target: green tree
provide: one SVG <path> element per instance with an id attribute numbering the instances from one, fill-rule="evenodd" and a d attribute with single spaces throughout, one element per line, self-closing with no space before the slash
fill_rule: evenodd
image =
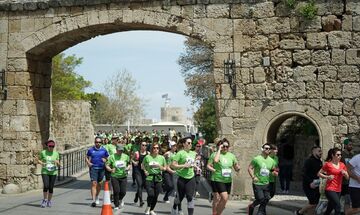
<path id="1" fill-rule="evenodd" d="M 200 107 L 194 115 L 195 122 L 198 127 L 198 129 L 204 133 L 204 136 L 207 142 L 211 142 L 217 137 L 216 120 L 215 100 L 214 96 L 203 101 Z"/>
<path id="2" fill-rule="evenodd" d="M 211 47 L 207 44 L 199 40 L 191 38 L 189 38 L 184 42 L 185 48 L 185 52 L 181 54 L 178 60 L 178 63 L 181 67 L 181 73 L 184 78 L 187 89 L 184 93 L 192 98 L 193 103 L 201 104 L 205 100 L 209 98 L 214 96 L 215 92 L 215 84 L 213 74 L 213 51 Z"/>
<path id="3" fill-rule="evenodd" d="M 54 101 L 59 100 L 77 100 L 86 99 L 85 88 L 91 86 L 91 82 L 86 80 L 80 75 L 75 72 L 75 68 L 82 63 L 82 58 L 79 58 L 74 55 L 67 56 L 63 53 L 61 53 L 52 58 L 52 98 Z"/>

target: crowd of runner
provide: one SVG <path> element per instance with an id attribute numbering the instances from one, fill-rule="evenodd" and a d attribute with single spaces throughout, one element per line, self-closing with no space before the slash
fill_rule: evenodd
<path id="1" fill-rule="evenodd" d="M 124 198 L 127 191 L 128 176 L 131 176 L 132 186 L 137 188 L 134 198 L 134 204 L 138 204 L 142 208 L 146 202 L 145 214 L 155 215 L 159 194 L 164 193 L 163 201 L 170 204 L 170 198 L 174 195 L 173 202 L 168 211 L 173 215 L 180 215 L 184 214 L 181 202 L 186 198 L 187 214 L 191 215 L 195 214 L 195 205 L 194 200 L 199 196 L 198 187 L 201 183 L 209 194 L 209 198 L 212 202 L 212 215 L 222 215 L 228 200 L 235 172 L 240 172 L 240 166 L 236 156 L 229 151 L 230 140 L 217 138 L 213 141 L 216 147 L 204 158 L 204 147 L 207 143 L 200 135 L 185 137 L 173 130 L 169 130 L 167 134 L 155 131 L 147 132 L 122 133 L 114 132 L 110 133 L 98 132 L 95 138 L 94 145 L 88 150 L 86 158 L 91 182 L 91 206 L 95 207 L 100 204 L 99 197 L 102 181 L 110 181 L 115 212 L 124 207 Z M 311 155 L 305 162 L 303 172 L 303 190 L 309 200 L 309 204 L 293 213 L 297 214 L 305 214 L 309 211 L 321 210 L 321 184 L 325 185 L 323 197 L 327 199 L 326 215 L 335 210 L 335 215 L 345 214 L 350 215 L 360 212 L 360 155 L 351 155 L 351 143 L 347 141 L 346 149 L 342 150 L 338 147 L 329 150 L 325 164 L 321 160 L 322 153 L 320 146 L 313 146 Z M 265 143 L 261 148 L 261 153 L 252 159 L 247 170 L 252 180 L 252 186 L 255 199 L 248 207 L 247 214 L 252 215 L 256 206 L 258 206 L 257 215 L 266 215 L 266 206 L 276 192 L 276 181 L 279 174 L 279 162 L 276 145 Z M 52 140 L 45 142 L 46 148 L 39 154 L 38 161 L 42 166 L 42 175 L 44 186 L 41 207 L 51 207 L 51 200 L 57 169 L 60 165 L 59 154 L 54 149 L 56 143 Z M 206 180 L 202 180 L 206 171 L 210 172 L 210 187 Z M 345 197 L 345 213 L 342 209 L 340 198 L 342 193 Z M 143 199 L 143 188 L 147 193 L 147 199 Z"/>

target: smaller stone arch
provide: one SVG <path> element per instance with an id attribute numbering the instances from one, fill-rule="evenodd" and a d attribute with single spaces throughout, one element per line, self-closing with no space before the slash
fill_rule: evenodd
<path id="1" fill-rule="evenodd" d="M 313 108 L 309 106 L 303 105 L 299 105 L 296 103 L 289 102 L 287 103 L 283 103 L 276 106 L 269 107 L 264 111 L 263 111 L 255 128 L 254 137 L 253 139 L 259 149 L 265 142 L 267 142 L 269 138 L 273 138 L 274 134 L 283 122 L 287 119 L 293 116 L 299 116 L 303 117 L 311 122 L 316 128 L 318 133 L 320 145 L 325 152 L 329 149 L 333 147 L 334 143 L 333 138 L 333 134 L 330 122 L 323 115 Z"/>

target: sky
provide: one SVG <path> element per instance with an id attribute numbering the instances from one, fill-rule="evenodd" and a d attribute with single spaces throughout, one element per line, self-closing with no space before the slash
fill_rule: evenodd
<path id="1" fill-rule="evenodd" d="M 190 98 L 185 96 L 184 92 L 186 88 L 181 72 L 181 67 L 176 63 L 179 57 L 185 50 L 184 42 L 187 37 L 180 35 L 171 33 L 152 31 L 130 31 L 126 32 L 115 33 L 96 37 L 65 50 L 65 55 L 75 55 L 83 58 L 83 62 L 80 66 L 76 68 L 76 72 L 81 75 L 87 80 L 92 81 L 92 86 L 85 91 L 88 92 L 103 92 L 104 85 L 114 73 L 126 69 L 138 83 L 139 89 L 137 93 L 140 97 L 147 100 L 145 111 L 146 117 L 158 121 L 160 120 L 160 108 L 164 106 L 165 100 L 161 96 L 167 93 L 170 99 L 170 106 L 175 107 L 183 107 L 186 115 L 189 116 L 193 113 L 187 110 L 192 109 Z"/>

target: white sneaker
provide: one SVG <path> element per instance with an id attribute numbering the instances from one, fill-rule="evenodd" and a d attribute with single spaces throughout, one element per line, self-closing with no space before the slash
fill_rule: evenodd
<path id="1" fill-rule="evenodd" d="M 115 207 L 114 210 L 115 212 L 119 210 L 119 207 Z"/>
<path id="2" fill-rule="evenodd" d="M 170 203 L 170 200 L 166 200 L 168 201 L 163 201 L 168 204 Z"/>
<path id="3" fill-rule="evenodd" d="M 147 207 L 145 211 L 145 215 L 150 215 L 150 207 Z"/>
<path id="4" fill-rule="evenodd" d="M 95 201 L 96 205 L 99 205 L 100 203 L 99 197 L 97 196 L 96 195 L 96 200 Z"/>
<path id="5" fill-rule="evenodd" d="M 153 211 L 150 211 L 150 215 L 155 215 L 157 214 Z"/>
<path id="6" fill-rule="evenodd" d="M 178 215 L 177 209 L 171 208 L 171 215 Z"/>
<path id="7" fill-rule="evenodd" d="M 178 215 L 184 215 L 183 211 L 181 210 L 179 210 L 178 213 Z"/>
<path id="8" fill-rule="evenodd" d="M 122 200 L 120 203 L 120 208 L 124 208 L 124 202 Z"/>
<path id="9" fill-rule="evenodd" d="M 196 198 L 199 198 L 200 197 L 200 193 L 198 192 L 196 192 L 195 195 Z"/>

